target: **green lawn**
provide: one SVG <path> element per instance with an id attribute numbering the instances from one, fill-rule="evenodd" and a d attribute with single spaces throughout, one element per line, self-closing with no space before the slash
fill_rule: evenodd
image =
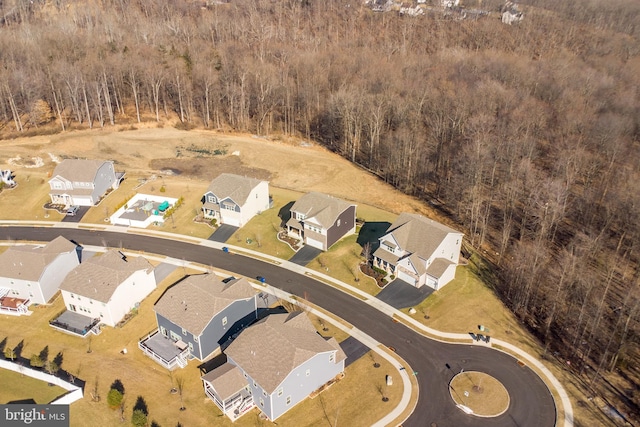
<path id="1" fill-rule="evenodd" d="M 0 369 L 0 384 L 3 384 L 0 388 L 0 403 L 5 404 L 11 401 L 32 399 L 38 404 L 46 404 L 67 392 L 63 388 L 56 386 L 49 386 L 47 383 L 13 371 Z"/>

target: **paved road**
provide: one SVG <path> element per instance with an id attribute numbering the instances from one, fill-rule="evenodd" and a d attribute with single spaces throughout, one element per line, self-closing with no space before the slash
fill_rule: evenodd
<path id="1" fill-rule="evenodd" d="M 393 347 L 416 371 L 419 384 L 419 399 L 416 410 L 404 424 L 405 426 L 434 427 L 448 426 L 453 427 L 477 426 L 502 427 L 542 427 L 553 426 L 555 422 L 555 406 L 547 387 L 539 377 L 527 367 L 520 367 L 514 358 L 504 353 L 480 346 L 447 344 L 431 340 L 398 323 L 394 323 L 389 317 L 368 305 L 333 288 L 324 285 L 310 278 L 261 261 L 183 242 L 145 236 L 76 229 L 13 227 L 0 227 L 0 240 L 24 240 L 49 241 L 58 236 L 62 235 L 81 244 L 92 245 L 106 245 L 154 253 L 214 266 L 250 277 L 267 276 L 270 284 L 298 296 L 305 296 L 312 302 L 332 312 L 381 342 Z M 485 372 L 501 381 L 509 391 L 511 399 L 510 407 L 505 414 L 494 418 L 479 418 L 466 415 L 453 404 L 449 396 L 448 383 L 451 377 L 463 369 L 467 371 L 476 370 Z"/>

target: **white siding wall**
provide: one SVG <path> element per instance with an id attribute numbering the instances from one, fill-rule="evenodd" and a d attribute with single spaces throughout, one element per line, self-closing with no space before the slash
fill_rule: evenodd
<path id="1" fill-rule="evenodd" d="M 153 270 L 148 274 L 143 270 L 139 270 L 133 274 L 118 286 L 111 299 L 107 304 L 108 311 L 110 314 L 112 324 L 104 322 L 110 326 L 114 326 L 132 309 L 154 290 L 156 286 L 155 275 Z"/>
<path id="2" fill-rule="evenodd" d="M 40 281 L 40 286 L 42 290 L 42 295 L 45 300 L 41 303 L 45 303 L 52 298 L 59 288 L 68 273 L 80 264 L 79 263 L 77 252 L 74 250 L 67 253 L 60 254 L 55 260 L 46 267 Z"/>
<path id="3" fill-rule="evenodd" d="M 269 191 L 268 182 L 262 181 L 251 192 L 245 204 L 241 209 L 242 215 L 242 225 L 244 225 L 254 216 L 260 212 L 267 210 L 269 207 Z"/>
<path id="4" fill-rule="evenodd" d="M 101 318 L 102 323 L 113 327 L 135 306 L 136 302 L 140 302 L 150 293 L 155 289 L 156 285 L 154 272 L 147 274 L 145 270 L 139 270 L 130 276 L 118 286 L 110 301 L 105 303 L 91 298 L 91 295 L 80 295 L 76 294 L 72 297 L 70 292 L 63 290 L 62 294 L 67 310 L 73 311 L 70 305 L 74 305 L 77 313 L 94 318 Z"/>
<path id="5" fill-rule="evenodd" d="M 453 233 L 449 233 L 437 248 L 431 258 L 433 261 L 436 258 L 443 258 L 448 260 L 456 264 L 458 263 L 459 259 L 460 252 L 462 240 L 462 234 Z"/>
<path id="6" fill-rule="evenodd" d="M 440 289 L 455 278 L 456 267 L 458 267 L 455 265 L 450 265 L 446 270 L 441 276 L 438 281 L 438 288 L 436 289 Z"/>
<path id="7" fill-rule="evenodd" d="M 115 173 L 113 163 L 109 162 L 104 162 L 98 170 L 95 178 L 94 179 L 94 190 L 92 194 L 93 203 L 95 204 L 98 200 L 108 189 L 113 187 L 115 183 Z"/>
<path id="8" fill-rule="evenodd" d="M 30 299 L 32 303 L 44 304 L 45 302 L 41 291 L 39 282 L 10 278 L 1 277 L 0 280 L 0 288 L 8 288 L 14 290 L 7 296 L 23 299 Z"/>

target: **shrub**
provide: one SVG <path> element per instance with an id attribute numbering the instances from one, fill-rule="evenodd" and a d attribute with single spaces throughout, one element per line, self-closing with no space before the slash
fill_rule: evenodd
<path id="1" fill-rule="evenodd" d="M 137 427 L 145 427 L 147 424 L 147 416 L 142 410 L 138 409 L 137 409 L 133 411 L 133 412 L 131 420 L 132 424 Z"/>
<path id="2" fill-rule="evenodd" d="M 166 189 L 164 185 L 160 187 L 159 191 L 162 193 L 166 192 Z"/>
<path id="3" fill-rule="evenodd" d="M 45 363 L 41 358 L 39 355 L 35 354 L 31 356 L 30 361 L 30 366 L 36 368 L 41 368 L 43 367 Z"/>
<path id="4" fill-rule="evenodd" d="M 119 408 L 123 400 L 123 394 L 118 390 L 114 388 L 112 388 L 108 393 L 107 398 L 107 402 L 109 406 L 111 409 L 115 409 Z"/>

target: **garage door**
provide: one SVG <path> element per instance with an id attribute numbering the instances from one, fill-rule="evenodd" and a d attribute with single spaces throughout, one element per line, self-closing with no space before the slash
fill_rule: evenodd
<path id="1" fill-rule="evenodd" d="M 234 217 L 224 216 L 222 220 L 224 224 L 226 224 L 231 225 L 236 227 L 240 227 L 240 218 Z"/>
<path id="2" fill-rule="evenodd" d="M 427 276 L 427 285 L 432 288 L 437 289 L 437 283 L 436 279 L 432 278 L 431 276 Z"/>
<path id="3" fill-rule="evenodd" d="M 73 203 L 74 205 L 83 206 L 91 206 L 93 205 L 90 198 L 88 197 L 80 197 L 74 196 L 73 199 Z"/>
<path id="4" fill-rule="evenodd" d="M 398 278 L 403 281 L 413 286 L 417 285 L 416 284 L 416 282 L 413 277 L 402 270 L 398 270 Z"/>
<path id="5" fill-rule="evenodd" d="M 306 243 L 308 245 L 319 249 L 324 251 L 323 242 L 320 241 L 315 239 L 309 238 L 307 236 Z"/>

